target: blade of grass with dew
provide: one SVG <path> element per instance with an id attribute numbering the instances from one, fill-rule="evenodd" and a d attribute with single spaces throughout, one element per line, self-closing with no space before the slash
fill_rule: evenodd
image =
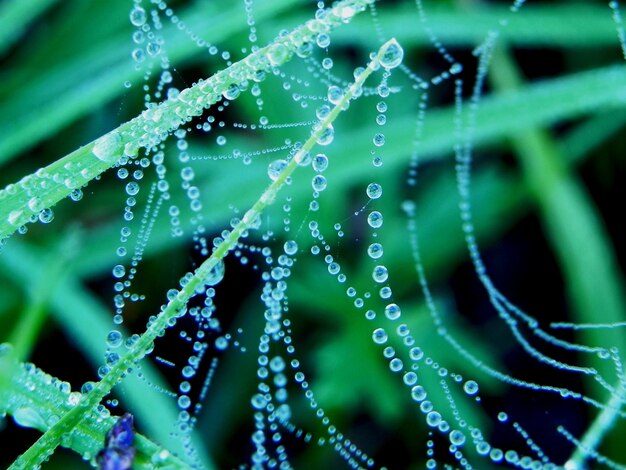
<path id="1" fill-rule="evenodd" d="M 147 355 L 152 349 L 156 338 L 163 335 L 173 320 L 185 313 L 187 303 L 196 293 L 198 288 L 204 285 L 205 280 L 212 270 L 229 252 L 235 248 L 241 238 L 254 228 L 262 212 L 275 201 L 276 195 L 287 182 L 304 157 L 315 145 L 325 131 L 335 120 L 362 88 L 364 82 L 376 69 L 380 68 L 382 59 L 401 48 L 393 38 L 381 46 L 379 52 L 359 75 L 330 112 L 311 133 L 311 135 L 292 159 L 249 210 L 245 214 L 208 258 L 196 269 L 192 277 L 149 325 L 146 330 L 134 344 L 93 388 L 88 394 L 82 396 L 76 406 L 51 427 L 23 454 L 9 467 L 14 470 L 24 467 L 38 466 L 51 454 L 60 443 L 62 438 L 78 424 L 84 415 L 94 408 L 121 380 L 136 363 Z"/>
<path id="2" fill-rule="evenodd" d="M 70 410 L 80 394 L 72 391 L 68 383 L 58 380 L 30 364 L 15 362 L 15 353 L 9 345 L 3 344 L 0 348 L 0 381 L 3 385 L 0 389 L 0 411 L 12 415 L 18 424 L 44 431 L 63 414 Z M 86 459 L 93 458 L 102 447 L 105 435 L 117 418 L 97 416 L 93 414 L 88 416 L 77 426 L 72 434 L 65 437 L 61 445 L 72 449 Z M 135 462 L 137 468 L 154 468 L 157 460 L 160 466 L 176 469 L 187 469 L 192 467 L 166 450 L 140 434 L 135 434 L 135 446 L 138 452 Z"/>
<path id="3" fill-rule="evenodd" d="M 27 222 L 35 219 L 42 209 L 51 207 L 70 194 L 72 190 L 83 186 L 117 163 L 121 158 L 136 156 L 140 148 L 151 148 L 161 143 L 170 133 L 220 100 L 230 87 L 235 87 L 244 82 L 259 79 L 258 74 L 283 64 L 290 59 L 300 46 L 313 41 L 319 30 L 331 30 L 350 21 L 352 17 L 364 9 L 372 0 L 344 0 L 329 10 L 325 16 L 310 21 L 232 65 L 195 85 L 180 92 L 177 98 L 165 101 L 153 108 L 145 110 L 142 114 L 92 142 L 0 191 L 0 239 L 6 238 Z"/>
<path id="4" fill-rule="evenodd" d="M 18 77 L 4 77 L 7 82 L 16 82 L 20 84 L 17 93 L 10 95 L 5 102 L 0 102 L 0 113 L 13 116 L 0 130 L 0 164 L 10 161 L 24 150 L 51 136 L 74 120 L 96 109 L 125 91 L 121 84 L 126 80 L 135 81 L 142 78 L 143 72 L 133 69 L 130 63 L 128 43 L 128 31 L 121 30 L 113 35 L 104 38 L 94 46 L 82 49 L 83 53 L 62 61 L 44 73 L 23 77 L 18 69 Z M 194 31 L 210 31 L 210 42 L 220 42 L 248 27 L 241 19 L 241 10 L 239 6 L 207 13 L 205 5 L 197 4 L 181 13 L 181 18 Z M 163 32 L 164 37 L 171 37 L 166 46 L 169 58 L 178 65 L 201 55 L 203 51 L 185 35 L 176 33 L 177 28 L 172 25 L 166 25 Z M 261 24 L 265 18 L 272 18 L 299 4 L 304 0 L 279 0 L 272 2 L 262 2 L 255 11 L 256 20 Z M 25 63 L 23 69 L 28 71 L 37 65 Z"/>
<path id="5" fill-rule="evenodd" d="M 546 126 L 590 112 L 605 112 L 609 116 L 619 111 L 610 111 L 623 97 L 624 87 L 619 83 L 626 83 L 626 67 L 616 66 L 530 84 L 516 90 L 485 97 L 478 111 L 474 145 L 478 147 L 491 144 L 530 126 Z M 251 182 L 256 181 L 265 170 L 251 166 L 245 173 L 233 171 L 233 166 L 241 163 L 225 161 L 219 166 L 199 166 L 196 171 L 199 181 L 204 182 L 210 173 L 213 194 L 230 194 L 232 204 L 239 206 L 248 203 L 253 198 L 254 186 Z M 419 151 L 423 161 L 442 158 L 451 154 L 454 143 L 453 128 L 454 108 L 432 109 L 427 115 Z M 389 120 L 386 125 L 387 144 L 385 148 L 387 159 L 382 171 L 397 171 L 407 164 L 406 148 L 411 145 L 414 118 L 412 114 L 404 114 Z M 120 229 L 116 225 L 104 227 L 94 234 L 89 244 L 93 248 L 77 261 L 78 270 L 84 275 L 90 275 L 109 268 L 109 255 L 116 249 L 115 232 Z M 349 153 L 366 155 L 369 151 L 371 137 L 378 129 L 373 124 L 353 130 L 347 129 L 343 139 L 337 139 L 333 151 L 338 155 Z M 339 187 L 344 187 L 350 181 L 362 180 L 367 177 L 368 167 L 356 159 L 342 158 L 333 163 L 334 178 Z M 165 225 L 163 230 L 157 230 L 145 253 L 149 254 L 181 241 L 171 239 Z M 215 206 L 211 216 L 216 222 L 215 229 L 230 218 L 230 212 L 227 207 Z M 310 190 L 306 188 L 293 188 L 294 196 L 301 197 Z M 235 184 L 242 189 L 234 194 L 230 190 Z M 245 150 L 246 146 L 242 143 L 239 147 Z M 194 153 L 202 154 L 199 149 Z"/>
<path id="6" fill-rule="evenodd" d="M 77 348 L 84 352 L 96 369 L 103 363 L 103 341 L 112 326 L 111 315 L 106 308 L 81 286 L 77 280 L 68 276 L 59 281 L 50 300 L 50 307 L 54 316 Z M 178 410 L 174 401 L 155 390 L 147 394 L 144 382 L 134 374 L 130 374 L 120 386 L 122 401 L 131 409 L 142 426 L 154 439 L 163 443 L 172 442 L 169 425 L 177 422 Z M 26 287 L 30 296 L 38 284 L 37 277 L 46 276 L 38 269 L 41 256 L 34 247 L 29 247 L 14 239 L 10 250 L 6 250 L 0 257 L 0 264 L 20 281 L 20 285 Z M 148 382 L 153 384 L 159 389 L 168 389 L 160 374 L 150 363 L 144 362 L 142 366 L 142 374 Z M 203 453 L 202 438 L 192 433 L 192 442 L 206 468 L 214 468 L 209 457 Z M 184 456 L 184 449 L 179 441 L 174 446 L 170 445 L 170 450 Z M 155 408 L 159 410 L 158 414 L 154 412 Z M 124 333 L 121 327 L 116 328 Z"/>

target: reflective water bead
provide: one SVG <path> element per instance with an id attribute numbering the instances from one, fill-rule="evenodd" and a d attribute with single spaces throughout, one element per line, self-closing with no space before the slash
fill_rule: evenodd
<path id="1" fill-rule="evenodd" d="M 382 328 L 378 328 L 373 331 L 372 336 L 373 341 L 377 344 L 383 344 L 387 342 L 388 336 L 384 329 Z"/>
<path id="2" fill-rule="evenodd" d="M 191 402 L 190 398 L 186 395 L 181 395 L 178 399 L 178 407 L 183 410 L 188 408 L 191 404 Z"/>
<path id="3" fill-rule="evenodd" d="M 219 260 L 208 272 L 204 279 L 204 284 L 208 286 L 213 286 L 217 284 L 224 278 L 225 272 L 225 265 L 223 260 Z"/>
<path id="4" fill-rule="evenodd" d="M 402 48 L 398 42 L 394 38 L 387 43 L 387 46 L 383 53 L 382 57 L 380 59 L 380 65 L 387 69 L 392 69 L 400 65 L 403 59 L 404 52 Z"/>
<path id="5" fill-rule="evenodd" d="M 146 11 L 141 7 L 137 5 L 130 11 L 130 20 L 132 25 L 139 27 L 146 23 Z"/>
<path id="6" fill-rule="evenodd" d="M 129 182 L 126 186 L 126 192 L 127 194 L 132 196 L 137 194 L 139 191 L 139 184 L 138 184 L 135 182 Z"/>
<path id="7" fill-rule="evenodd" d="M 383 255 L 383 246 L 379 243 L 372 243 L 368 248 L 367 252 L 371 259 L 378 259 L 382 257 Z"/>
<path id="8" fill-rule="evenodd" d="M 328 166 L 328 158 L 325 154 L 321 153 L 315 156 L 312 161 L 312 166 L 315 171 L 320 173 L 326 170 Z"/>
<path id="9" fill-rule="evenodd" d="M 319 48 L 327 48 L 330 44 L 330 37 L 328 34 L 324 33 L 320 33 L 316 38 L 316 42 Z"/>
<path id="10" fill-rule="evenodd" d="M 261 410 L 265 408 L 267 404 L 267 401 L 264 395 L 257 393 L 252 397 L 251 401 L 252 407 L 258 410 Z"/>
<path id="11" fill-rule="evenodd" d="M 112 269 L 112 273 L 115 278 L 120 278 L 124 277 L 125 273 L 126 273 L 125 268 L 123 265 L 117 265 Z"/>
<path id="12" fill-rule="evenodd" d="M 387 105 L 385 101 L 381 101 L 377 103 L 376 108 L 378 112 L 383 113 L 387 111 Z"/>
<path id="13" fill-rule="evenodd" d="M 123 338 L 121 333 L 117 330 L 111 330 L 108 334 L 106 340 L 107 346 L 111 348 L 115 348 L 119 347 L 122 343 Z"/>
<path id="14" fill-rule="evenodd" d="M 408 386 L 412 386 L 416 383 L 418 378 L 416 373 L 412 371 L 408 372 L 406 372 L 403 377 L 403 382 Z"/>
<path id="15" fill-rule="evenodd" d="M 382 187 L 380 184 L 376 183 L 371 183 L 367 186 L 366 193 L 371 199 L 377 199 L 381 197 L 382 195 Z"/>
<path id="16" fill-rule="evenodd" d="M 284 252 L 289 255 L 291 256 L 297 253 L 298 249 L 297 241 L 293 240 L 289 240 L 284 243 Z"/>
<path id="17" fill-rule="evenodd" d="M 469 395 L 474 395 L 478 392 L 479 388 L 478 383 L 472 380 L 468 380 L 464 385 L 464 391 Z"/>
<path id="18" fill-rule="evenodd" d="M 312 188 L 316 191 L 320 192 L 326 189 L 327 185 L 327 181 L 325 177 L 321 175 L 317 174 L 319 175 L 315 175 L 312 179 Z"/>
<path id="19" fill-rule="evenodd" d="M 455 445 L 456 446 L 461 446 L 465 443 L 466 439 L 465 435 L 460 431 L 458 430 L 454 430 L 450 433 L 449 437 L 451 444 Z"/>
<path id="20" fill-rule="evenodd" d="M 335 104 L 335 105 L 339 103 L 343 97 L 343 90 L 337 86 L 332 86 L 328 87 L 328 91 L 327 96 L 330 103 Z"/>
<path id="21" fill-rule="evenodd" d="M 437 427 L 441 422 L 442 418 L 440 414 L 436 411 L 431 411 L 427 413 L 426 420 L 427 424 L 432 427 Z"/>
<path id="22" fill-rule="evenodd" d="M 317 117 L 320 121 L 327 117 L 330 114 L 331 110 L 330 106 L 329 106 L 325 104 L 321 106 L 316 110 L 316 115 Z"/>
<path id="23" fill-rule="evenodd" d="M 383 218 L 382 214 L 378 211 L 372 211 L 368 216 L 367 220 L 369 225 L 373 228 L 380 228 L 383 224 Z"/>
<path id="24" fill-rule="evenodd" d="M 326 128 L 319 134 L 316 140 L 317 144 L 323 146 L 328 145 L 333 142 L 334 136 L 334 129 L 332 125 L 328 124 Z M 316 132 L 316 130 L 313 131 Z"/>
<path id="25" fill-rule="evenodd" d="M 376 133 L 373 138 L 373 142 L 375 146 L 380 147 L 384 145 L 385 143 L 385 137 L 383 133 Z M 382 124 L 384 124 L 384 118 Z"/>
<path id="26" fill-rule="evenodd" d="M 412 399 L 418 402 L 422 401 L 426 398 L 427 394 L 423 386 L 419 385 L 415 385 L 417 386 L 412 387 L 411 392 Z"/>
<path id="27" fill-rule="evenodd" d="M 403 364 L 402 360 L 398 358 L 395 358 L 390 361 L 389 366 L 391 371 L 394 372 L 399 372 L 403 369 Z"/>
<path id="28" fill-rule="evenodd" d="M 334 66 L 333 61 L 331 58 L 327 57 L 322 60 L 322 66 L 325 70 L 329 70 Z"/>
<path id="29" fill-rule="evenodd" d="M 280 174 L 288 164 L 287 160 L 280 159 L 274 161 L 269 164 L 268 169 L 268 175 L 273 182 L 278 178 Z"/>
<path id="30" fill-rule="evenodd" d="M 401 311 L 400 307 L 396 304 L 394 303 L 389 303 L 385 308 L 385 313 L 386 317 L 390 320 L 397 320 L 401 315 Z"/>
<path id="31" fill-rule="evenodd" d="M 52 209 L 48 208 L 44 209 L 39 213 L 38 218 L 41 223 L 50 223 L 54 218 L 54 213 Z"/>
<path id="32" fill-rule="evenodd" d="M 388 278 L 388 271 L 386 267 L 382 265 L 379 265 L 374 267 L 372 274 L 372 277 L 376 283 L 381 283 L 385 282 Z"/>

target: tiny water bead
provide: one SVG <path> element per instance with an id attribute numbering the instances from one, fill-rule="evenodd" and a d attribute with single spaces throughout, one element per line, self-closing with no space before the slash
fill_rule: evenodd
<path id="1" fill-rule="evenodd" d="M 397 320 L 401 315 L 401 311 L 400 307 L 396 304 L 395 303 L 391 303 L 386 306 L 384 311 L 386 316 L 389 320 Z"/>
<path id="2" fill-rule="evenodd" d="M 383 189 L 382 191 L 382 186 L 376 183 L 370 183 L 367 187 L 366 192 L 367 196 L 371 199 L 379 199 L 382 195 Z"/>
<path id="3" fill-rule="evenodd" d="M 378 265 L 373 269 L 372 276 L 375 282 L 380 283 L 381 283 L 385 282 L 388 278 L 388 271 L 386 267 L 382 265 Z"/>
<path id="4" fill-rule="evenodd" d="M 143 26 L 146 22 L 146 11 L 140 6 L 136 5 L 130 12 L 130 18 L 131 24 L 137 27 Z"/>
<path id="5" fill-rule="evenodd" d="M 378 211 L 372 211 L 368 216 L 367 220 L 370 227 L 375 228 L 380 228 L 383 224 L 383 218 L 382 214 Z"/>
<path id="6" fill-rule="evenodd" d="M 329 161 L 327 156 L 322 153 L 318 153 L 312 160 L 312 166 L 314 170 L 315 171 L 319 173 L 323 172 L 327 169 Z"/>
<path id="7" fill-rule="evenodd" d="M 287 167 L 288 163 L 285 159 L 280 159 L 274 161 L 269 164 L 268 169 L 268 175 L 272 181 L 276 181 L 283 170 Z"/>
<path id="8" fill-rule="evenodd" d="M 368 252 L 368 256 L 373 259 L 378 259 L 382 257 L 384 252 L 382 244 L 378 243 L 373 243 L 369 245 L 367 252 Z"/>
<path id="9" fill-rule="evenodd" d="M 379 344 L 384 344 L 387 342 L 388 336 L 384 329 L 382 328 L 378 328 L 373 331 L 372 336 L 374 343 Z"/>
<path id="10" fill-rule="evenodd" d="M 466 394 L 471 395 L 475 395 L 479 392 L 479 387 L 476 381 L 470 380 L 469 380 L 464 384 L 463 388 Z"/>

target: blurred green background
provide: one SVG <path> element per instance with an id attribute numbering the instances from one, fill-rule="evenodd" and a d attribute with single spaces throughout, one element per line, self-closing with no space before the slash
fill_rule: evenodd
<path id="1" fill-rule="evenodd" d="M 380 235 L 395 297 L 420 347 L 444 368 L 480 382 L 482 404 L 456 393 L 461 413 L 499 447 L 530 453 L 511 426 L 496 425 L 496 413 L 503 410 L 520 423 L 555 462 L 561 464 L 574 450 L 555 430 L 559 423 L 580 437 L 598 412 L 578 402 L 511 388 L 478 371 L 437 335 L 418 285 L 401 202 L 415 200 L 424 268 L 449 331 L 473 354 L 490 366 L 524 380 L 572 388 L 605 403 L 608 397 L 596 384 L 537 363 L 524 353 L 496 314 L 469 261 L 460 226 L 452 149 L 456 142 L 451 81 L 430 88 L 423 134 L 418 149 L 421 161 L 416 189 L 405 185 L 420 97 L 405 74 L 395 71 L 388 83 L 399 91 L 389 95 L 382 168 L 371 166 L 372 135 L 382 129 L 375 123 L 377 97 L 362 97 L 337 119 L 333 144 L 325 149 L 329 157 L 328 187 L 319 198 L 320 212 L 309 213 L 311 169 L 300 171 L 267 215 L 267 228 L 274 231 L 268 242 L 255 238 L 250 243 L 280 248 L 287 236 L 295 236 L 301 250 L 288 287 L 294 346 L 318 401 L 346 436 L 388 468 L 424 468 L 427 429 L 399 376 L 390 373 L 379 349 L 371 341 L 372 322 L 367 321 L 344 292 L 348 285 L 373 291 L 365 216 L 365 185 L 374 180 L 384 185 L 384 197 L 372 204 L 386 216 Z M 472 197 L 477 234 L 487 268 L 499 290 L 547 328 L 553 321 L 625 322 L 623 271 L 625 257 L 623 227 L 626 69 L 607 2 L 532 2 L 515 15 L 508 14 L 509 2 L 425 1 L 429 27 L 463 66 L 464 98 L 470 95 L 477 71 L 473 51 L 491 29 L 500 28 L 500 39 L 475 125 Z M 138 114 L 143 109 L 143 72 L 133 69 L 129 0 L 5 0 L 0 5 L 0 183 L 2 187 L 82 146 Z M 123 220 L 124 185 L 112 170 L 86 187 L 81 202 L 63 201 L 55 207 L 51 225 L 30 225 L 26 234 L 12 237 L 0 253 L 0 341 L 23 338 L 23 358 L 79 389 L 103 361 L 105 333 L 112 327 L 113 266 Z M 260 273 L 231 257 L 216 298 L 221 325 L 248 350 L 208 351 L 203 371 L 215 356 L 220 362 L 197 424 L 201 453 L 222 469 L 249 463 L 253 418 L 249 401 L 256 389 L 256 351 L 263 326 Z M 274 124 L 315 120 L 316 100 L 304 109 L 290 94 L 325 95 L 326 86 L 297 58 L 280 70 L 311 83 L 306 88 L 271 75 L 262 84 L 263 112 L 248 91 L 222 112 L 207 111 L 226 126 L 210 133 L 191 132 L 189 154 L 203 156 L 268 149 L 309 137 L 309 127 L 254 131 L 236 128 L 233 123 L 256 123 L 264 115 Z M 147 300 L 127 305 L 125 327 L 139 334 L 183 274 L 202 262 L 191 241 L 190 212 L 178 175 L 182 167 L 171 139 L 165 157 L 173 203 L 180 207 L 185 236 L 173 239 L 166 209 L 159 215 L 133 288 Z M 199 160 L 192 163 L 202 195 L 206 231 L 217 236 L 235 214 L 252 205 L 267 184 L 267 163 L 283 154 L 257 156 L 247 167 L 237 160 Z M 176 413 L 174 400 L 155 390 L 161 386 L 176 391 L 181 371 L 155 363 L 143 370 L 150 380 L 129 380 L 115 393 L 122 403 L 113 413 L 134 412 L 139 430 L 169 448 L 178 447 L 169 436 Z M 197 0 L 168 3 L 197 35 L 239 59 L 249 42 L 243 2 Z M 377 17 L 385 37 L 395 36 L 405 49 L 405 65 L 426 80 L 449 67 L 429 41 L 412 2 L 378 2 Z M 372 16 L 366 13 L 333 33 L 329 51 L 316 50 L 315 58 L 332 57 L 334 75 L 347 80 L 378 46 Z M 225 60 L 209 54 L 164 20 L 164 50 L 172 62 L 173 85 L 181 89 L 225 67 Z M 260 45 L 313 16 L 314 1 L 256 1 L 253 6 Z M 285 438 L 294 468 L 341 468 L 341 459 L 330 449 Z M 349 280 L 343 287 L 327 274 L 323 260 L 310 255 L 311 237 L 300 226 L 315 218 Z M 40 432 L 17 427 L 8 416 L 3 422 L 0 466 L 6 466 L 35 440 Z M 559 333 L 559 337 L 594 346 L 625 348 L 623 328 L 592 334 Z M 157 343 L 155 354 L 182 365 L 192 349 L 178 337 L 185 323 Z M 294 423 L 315 434 L 324 430 L 295 386 L 289 388 Z M 543 349 L 561 361 L 597 367 L 615 384 L 614 370 L 601 361 L 550 347 Z M 617 425 L 600 449 L 619 461 L 625 426 Z M 436 374 L 425 370 L 420 379 L 435 403 L 446 408 Z M 56 453 L 48 469 L 82 465 L 78 456 L 66 450 Z M 145 173 L 136 214 L 140 215 L 148 183 L 156 178 L 152 166 Z M 282 232 L 283 203 L 291 202 L 291 233 Z M 448 459 L 447 443 L 436 440 L 437 458 Z M 345 235 L 339 238 L 332 226 L 339 222 Z M 217 134 L 228 138 L 225 146 L 216 145 Z M 251 264 L 262 264 L 259 255 L 250 254 Z M 490 468 L 485 460 L 476 460 L 476 468 Z"/>

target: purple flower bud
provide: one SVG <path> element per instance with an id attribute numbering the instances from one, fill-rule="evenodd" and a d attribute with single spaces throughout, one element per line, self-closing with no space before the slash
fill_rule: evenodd
<path id="1" fill-rule="evenodd" d="M 105 441 L 105 448 L 98 453 L 96 458 L 99 470 L 130 470 L 135 456 L 135 450 L 133 446 L 134 435 L 133 426 L 133 417 L 129 412 L 118 419 L 116 423 L 107 433 Z"/>

